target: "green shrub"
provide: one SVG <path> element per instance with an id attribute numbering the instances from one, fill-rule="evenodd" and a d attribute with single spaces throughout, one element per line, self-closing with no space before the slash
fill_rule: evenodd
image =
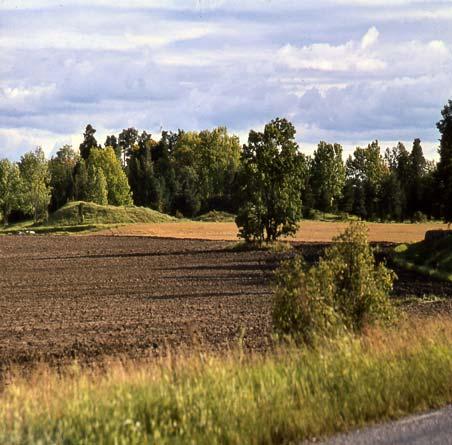
<path id="1" fill-rule="evenodd" d="M 359 332 L 368 324 L 390 320 L 393 315 L 393 308 L 388 297 L 396 275 L 382 264 L 376 265 L 373 252 L 367 241 L 367 230 L 364 223 L 352 223 L 345 231 L 333 240 L 333 245 L 327 249 L 318 264 L 308 268 L 299 257 L 283 263 L 276 276 L 276 289 L 273 310 L 273 322 L 276 333 L 290 335 L 307 344 L 312 344 L 317 337 L 332 336 L 343 330 Z"/>
<path id="2" fill-rule="evenodd" d="M 334 309 L 331 283 L 333 278 L 331 269 L 325 268 L 326 263 L 322 262 L 316 267 L 308 268 L 300 256 L 283 263 L 281 267 L 276 274 L 276 289 L 273 308 L 273 323 L 277 333 L 288 336 L 292 336 L 306 344 L 313 345 L 317 337 L 334 336 L 342 324 L 338 314 Z"/>
<path id="3" fill-rule="evenodd" d="M 412 217 L 412 222 L 415 223 L 424 223 L 428 221 L 428 217 L 424 213 L 420 211 L 415 211 Z"/>

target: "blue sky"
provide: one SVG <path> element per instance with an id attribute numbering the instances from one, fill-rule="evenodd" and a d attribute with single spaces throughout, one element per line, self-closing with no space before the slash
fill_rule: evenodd
<path id="1" fill-rule="evenodd" d="M 342 143 L 347 151 L 378 138 L 384 148 L 400 140 L 410 144 L 415 137 L 421 138 L 428 157 L 435 157 L 438 135 L 435 124 L 439 119 L 441 108 L 452 95 L 452 1 L 384 0 L 229 0 L 137 0 L 112 2 L 108 0 L 55 1 L 51 0 L 0 0 L 0 157 L 15 158 L 41 144 L 49 155 L 66 142 L 78 146 L 85 125 L 90 122 L 97 130 L 98 140 L 103 142 L 107 134 L 132 126 L 157 134 L 160 129 L 201 129 L 225 125 L 245 142 L 249 128 L 259 129 L 275 116 L 286 116 L 297 126 L 299 143 L 304 151 L 311 152 L 320 139 Z"/>

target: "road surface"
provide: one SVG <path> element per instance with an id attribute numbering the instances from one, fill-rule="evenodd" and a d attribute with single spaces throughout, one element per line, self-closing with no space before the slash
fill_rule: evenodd
<path id="1" fill-rule="evenodd" d="M 411 416 L 398 421 L 367 428 L 346 434 L 338 435 L 320 443 L 324 445 L 344 445 L 348 444 L 361 445 L 452 445 L 452 404 L 444 409 L 420 415 Z"/>

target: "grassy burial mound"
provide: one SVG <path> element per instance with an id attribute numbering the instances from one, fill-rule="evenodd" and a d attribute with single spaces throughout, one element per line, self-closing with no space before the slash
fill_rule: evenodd
<path id="1" fill-rule="evenodd" d="M 193 219 L 196 221 L 205 222 L 234 222 L 236 217 L 236 215 L 227 212 L 214 210 L 212 210 L 199 216 Z"/>
<path id="2" fill-rule="evenodd" d="M 122 206 L 100 205 L 89 202 L 76 201 L 70 202 L 58 210 L 49 217 L 48 224 L 54 226 L 72 226 L 84 224 L 95 225 L 121 224 L 142 223 L 157 223 L 175 221 L 173 217 L 148 208 L 131 206 Z"/>
<path id="3" fill-rule="evenodd" d="M 452 281 L 452 234 L 445 234 L 445 236 L 428 236 L 422 241 L 408 246 L 404 245 L 398 246 L 395 261 L 400 266 L 410 269 L 444 280 Z"/>

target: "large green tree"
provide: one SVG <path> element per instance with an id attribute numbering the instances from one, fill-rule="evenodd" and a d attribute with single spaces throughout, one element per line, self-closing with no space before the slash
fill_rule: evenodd
<path id="1" fill-rule="evenodd" d="M 441 214 L 447 223 L 452 223 L 452 100 L 449 100 L 442 110 L 442 119 L 437 123 L 437 127 L 441 134 L 439 154 L 440 154 L 440 160 L 437 167 L 438 197 L 440 197 L 440 208 Z"/>
<path id="2" fill-rule="evenodd" d="M 98 148 L 92 149 L 88 161 L 88 178 L 90 165 L 102 170 L 104 176 L 107 184 L 108 194 L 108 203 L 112 205 L 128 205 L 132 204 L 132 200 L 130 187 L 128 183 L 127 176 L 123 170 L 120 162 L 116 156 L 114 150 L 110 147 L 102 149 Z"/>
<path id="3" fill-rule="evenodd" d="M 33 151 L 27 153 L 22 156 L 19 165 L 21 176 L 24 186 L 24 202 L 23 207 L 26 212 L 32 214 L 35 222 L 47 218 L 48 208 L 51 198 L 50 175 L 48 164 L 44 152 L 40 146 Z"/>
<path id="4" fill-rule="evenodd" d="M 80 158 L 70 145 L 63 145 L 57 152 L 49 161 L 50 183 L 52 196 L 51 197 L 50 210 L 54 211 L 61 207 L 74 197 L 74 169 Z"/>
<path id="5" fill-rule="evenodd" d="M 152 139 L 151 135 L 143 131 L 139 137 L 137 143 L 130 152 L 127 171 L 129 182 L 131 188 L 134 204 L 140 206 L 150 207 L 159 210 L 163 210 L 162 200 L 159 193 L 160 189 L 158 181 L 154 174 L 154 167 L 152 157 L 152 151 L 157 143 Z"/>
<path id="6" fill-rule="evenodd" d="M 118 139 L 118 143 L 119 149 L 122 155 L 122 160 L 124 167 L 127 165 L 127 160 L 131 153 L 134 147 L 137 142 L 139 135 L 138 130 L 132 127 L 123 130 L 119 135 Z"/>
<path id="7" fill-rule="evenodd" d="M 8 225 L 8 218 L 13 210 L 18 210 L 21 206 L 23 195 L 23 186 L 20 175 L 20 170 L 16 164 L 6 159 L 0 160 L 0 211 L 4 225 Z"/>
<path id="8" fill-rule="evenodd" d="M 410 155 L 410 176 L 407 209 L 410 216 L 412 216 L 416 212 L 422 212 L 426 213 L 429 206 L 425 204 L 425 199 L 427 196 L 427 177 L 428 171 L 427 162 L 424 156 L 420 139 L 414 139 L 413 146 Z"/>
<path id="9" fill-rule="evenodd" d="M 204 130 L 199 133 L 199 144 L 196 148 L 196 167 L 199 179 L 199 189 L 201 192 L 201 199 L 204 210 L 229 207 L 233 191 L 233 186 L 240 162 L 241 147 L 238 137 L 233 135 L 229 135 L 226 127 L 219 127 L 212 130 Z"/>
<path id="10" fill-rule="evenodd" d="M 94 163 L 91 163 L 88 168 L 87 192 L 86 201 L 93 202 L 102 205 L 108 205 L 108 197 L 107 182 L 104 174 L 102 168 L 95 166 Z"/>
<path id="11" fill-rule="evenodd" d="M 285 119 L 277 118 L 266 125 L 263 132 L 250 131 L 247 145 L 243 146 L 242 157 L 242 193 L 243 201 L 236 219 L 240 236 L 248 241 L 273 241 L 282 235 L 292 234 L 296 231 L 298 222 L 301 217 L 301 207 L 300 192 L 303 180 L 301 172 L 303 159 L 298 150 L 298 146 L 295 140 L 296 130 L 292 123 Z"/>
<path id="12" fill-rule="evenodd" d="M 338 203 L 341 197 L 345 181 L 345 167 L 342 158 L 342 147 L 338 144 L 331 144 L 321 141 L 318 145 L 318 147 L 314 153 L 310 171 L 311 184 L 311 188 L 314 198 L 314 205 L 317 209 L 328 212 L 337 210 Z"/>
<path id="13" fill-rule="evenodd" d="M 382 181 L 387 173 L 388 168 L 383 159 L 378 141 L 374 141 L 365 148 L 357 147 L 352 156 L 349 157 L 346 163 L 346 172 L 347 178 L 353 185 L 355 195 L 353 212 L 364 218 L 375 218 L 378 214 L 378 208 L 380 192 Z"/>

